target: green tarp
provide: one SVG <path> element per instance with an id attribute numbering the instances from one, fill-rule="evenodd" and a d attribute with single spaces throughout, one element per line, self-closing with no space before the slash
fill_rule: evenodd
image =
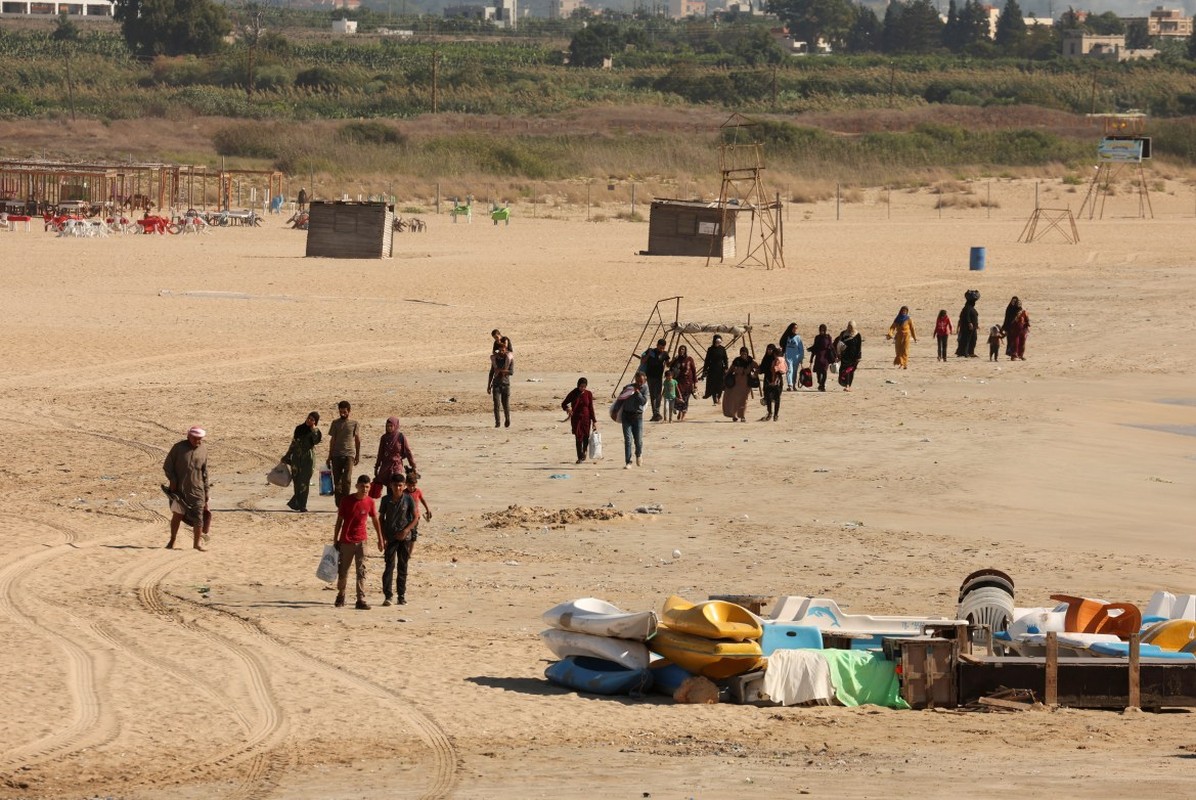
<path id="1" fill-rule="evenodd" d="M 900 688 L 895 670 L 896 664 L 885 659 L 882 654 L 861 650 L 823 649 L 821 653 L 829 665 L 832 683 L 835 688 L 837 700 L 845 706 L 851 707 L 868 704 L 898 709 L 909 709 L 909 705 L 900 695 Z"/>

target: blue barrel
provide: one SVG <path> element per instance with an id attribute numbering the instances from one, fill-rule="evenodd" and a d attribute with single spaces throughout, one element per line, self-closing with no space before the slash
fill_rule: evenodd
<path id="1" fill-rule="evenodd" d="M 986 249 L 983 247 L 972 247 L 970 250 L 970 256 L 969 269 L 972 271 L 982 271 L 985 269 L 986 255 Z"/>
<path id="2" fill-rule="evenodd" d="M 319 474 L 319 488 L 320 494 L 325 496 L 334 494 L 334 490 L 332 474 L 330 470 L 321 470 Z"/>

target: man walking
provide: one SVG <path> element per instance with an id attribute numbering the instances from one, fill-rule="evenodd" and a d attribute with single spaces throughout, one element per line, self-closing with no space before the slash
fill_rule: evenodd
<path id="1" fill-rule="evenodd" d="M 185 521 L 193 530 L 193 549 L 205 551 L 200 542 L 203 529 L 204 516 L 208 511 L 208 493 L 209 487 L 207 453 L 203 440 L 207 432 L 197 425 L 190 428 L 185 439 L 175 444 L 168 453 L 162 466 L 168 483 L 168 493 L 182 505 L 182 512 L 172 512 L 170 524 L 170 538 L 166 548 L 173 549 L 181 522 Z"/>
<path id="2" fill-rule="evenodd" d="M 514 357 L 508 350 L 506 339 L 500 339 L 491 357 L 491 368 L 487 391 L 493 398 L 493 409 L 496 428 L 500 426 L 500 403 L 505 427 L 510 427 L 509 395 L 510 391 L 510 378 L 513 373 L 514 363 Z"/>
<path id="3" fill-rule="evenodd" d="M 337 548 L 339 556 L 337 594 L 335 606 L 344 607 L 348 570 L 352 561 L 356 567 L 356 608 L 360 610 L 370 610 L 365 598 L 365 585 L 366 573 L 364 547 L 368 538 L 367 521 L 372 522 L 376 535 L 379 552 L 385 549 L 378 515 L 373 500 L 367 495 L 372 479 L 367 475 L 360 475 L 357 480 L 355 493 L 346 497 L 339 503 L 337 519 L 334 528 L 333 545 Z"/>
<path id="4" fill-rule="evenodd" d="M 412 534 L 418 522 L 418 518 L 414 495 L 406 490 L 406 483 L 409 479 L 400 474 L 393 474 L 390 478 L 389 494 L 381 499 L 380 513 L 383 536 L 385 540 L 384 560 L 385 564 L 382 580 L 384 597 L 383 606 L 391 606 L 393 596 L 398 605 L 406 604 L 405 595 Z M 395 577 L 397 565 L 397 583 Z"/>
<path id="5" fill-rule="evenodd" d="M 332 471 L 333 476 L 335 501 L 338 509 L 342 500 L 352 493 L 352 471 L 360 459 L 360 438 L 358 422 L 350 419 L 351 405 L 346 399 L 338 403 L 339 417 L 331 423 L 329 430 L 329 456 L 326 464 Z"/>
<path id="6" fill-rule="evenodd" d="M 625 469 L 630 469 L 632 464 L 632 446 L 634 442 L 635 466 L 641 466 L 642 449 L 643 411 L 649 400 L 644 372 L 636 372 L 633 379 L 632 392 L 623 400 L 620 411 L 620 416 L 625 452 Z"/>
<path id="7" fill-rule="evenodd" d="M 660 422 L 663 418 L 660 413 L 664 373 L 669 363 L 669 357 L 666 340 L 662 338 L 658 340 L 656 347 L 645 351 L 641 356 L 641 370 L 646 376 L 651 398 L 652 422 Z"/>

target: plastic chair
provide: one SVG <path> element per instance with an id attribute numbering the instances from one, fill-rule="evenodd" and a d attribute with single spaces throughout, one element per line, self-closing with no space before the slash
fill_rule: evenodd
<path id="1" fill-rule="evenodd" d="M 1084 632 L 1116 635 L 1122 639 L 1127 639 L 1140 631 L 1142 619 L 1140 610 L 1135 605 L 1127 603 L 1109 603 L 1100 608 L 1089 624 L 1092 630 Z M 1122 611 L 1117 615 L 1112 615 L 1112 611 Z"/>
<path id="2" fill-rule="evenodd" d="M 1093 619 L 1105 604 L 1099 601 L 1079 597 L 1057 594 L 1059 595 L 1051 595 L 1051 599 L 1068 604 L 1064 627 L 1066 632 L 1089 633 L 1097 632 L 1092 625 Z"/>

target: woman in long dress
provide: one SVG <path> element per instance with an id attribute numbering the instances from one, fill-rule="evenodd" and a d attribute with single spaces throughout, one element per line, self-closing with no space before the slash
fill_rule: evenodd
<path id="1" fill-rule="evenodd" d="M 677 394 L 674 406 L 678 421 L 683 421 L 686 416 L 690 399 L 694 393 L 697 381 L 696 365 L 692 357 L 688 353 L 687 345 L 680 345 L 670 365 L 674 378 L 677 382 Z"/>
<path id="2" fill-rule="evenodd" d="M 561 406 L 568 414 L 572 431 L 575 437 L 576 452 L 578 465 L 586 460 L 591 432 L 597 428 L 597 423 L 594 409 L 592 393 L 588 390 L 588 378 L 582 377 L 578 381 L 575 389 L 570 392 L 564 399 Z"/>
<path id="3" fill-rule="evenodd" d="M 907 370 L 911 343 L 916 343 L 916 333 L 909 312 L 908 306 L 902 306 L 890 327 L 887 338 L 893 341 L 895 349 L 894 365 Z"/>
<path id="4" fill-rule="evenodd" d="M 1008 340 L 1008 352 L 1011 360 L 1025 360 L 1024 356 L 1025 346 L 1030 324 L 1027 312 L 1019 306 L 1016 314 L 1009 324 L 1007 332 Z"/>
<path id="5" fill-rule="evenodd" d="M 722 405 L 723 415 L 734 421 L 745 422 L 746 409 L 751 389 L 749 385 L 749 375 L 754 379 L 757 371 L 757 364 L 751 357 L 747 347 L 742 345 L 739 355 L 731 364 L 726 374 L 725 382 L 730 381 L 732 385 L 726 386 L 722 398 Z"/>
<path id="6" fill-rule="evenodd" d="M 374 478 L 381 486 L 390 486 L 392 476 L 405 477 L 406 471 L 402 460 L 407 460 L 411 470 L 415 471 L 416 465 L 405 435 L 401 432 L 399 417 L 392 416 L 387 419 L 385 427 L 386 431 L 380 438 L 374 472 Z"/>
<path id="7" fill-rule="evenodd" d="M 779 348 L 785 359 L 787 367 L 785 382 L 788 391 L 794 391 L 798 389 L 799 375 L 805 354 L 804 343 L 797 330 L 797 322 L 792 322 L 780 338 Z"/>
<path id="8" fill-rule="evenodd" d="M 1013 344 L 1013 338 L 1011 329 L 1016 317 L 1022 310 L 1021 302 L 1018 296 L 1013 296 L 1010 301 L 1005 310 L 1004 318 L 1001 327 L 1001 331 L 1005 334 L 1006 342 L 1006 355 L 1013 357 L 1015 354 Z"/>
<path id="9" fill-rule="evenodd" d="M 845 330 L 841 332 L 836 342 L 836 349 L 839 361 L 839 382 L 847 392 L 851 392 L 855 372 L 862 357 L 862 337 L 856 329 L 854 321 L 849 321 Z"/>
<path id="10" fill-rule="evenodd" d="M 315 459 L 314 450 L 321 440 L 322 434 L 318 426 L 320 413 L 314 411 L 309 414 L 304 422 L 295 428 L 292 441 L 283 461 L 290 466 L 292 473 L 293 496 L 287 503 L 288 507 L 299 512 L 306 512 L 310 485 L 314 470 Z"/>
<path id="11" fill-rule="evenodd" d="M 785 388 L 785 383 L 788 366 L 782 350 L 778 347 L 770 343 L 767 347 L 766 352 L 760 363 L 758 370 L 767 412 L 761 421 L 777 421 L 782 394 Z"/>
<path id="12" fill-rule="evenodd" d="M 817 378 L 819 391 L 825 392 L 825 386 L 830 365 L 836 362 L 836 355 L 833 337 L 828 333 L 826 324 L 820 324 L 818 334 L 814 339 L 810 349 L 812 370 Z"/>
<path id="13" fill-rule="evenodd" d="M 728 367 L 727 353 L 723 345 L 721 336 L 715 335 L 710 346 L 707 350 L 702 370 L 699 376 L 705 378 L 705 385 L 704 398 L 711 398 L 713 403 L 717 405 L 722 397 L 725 387 L 725 378 Z"/>

